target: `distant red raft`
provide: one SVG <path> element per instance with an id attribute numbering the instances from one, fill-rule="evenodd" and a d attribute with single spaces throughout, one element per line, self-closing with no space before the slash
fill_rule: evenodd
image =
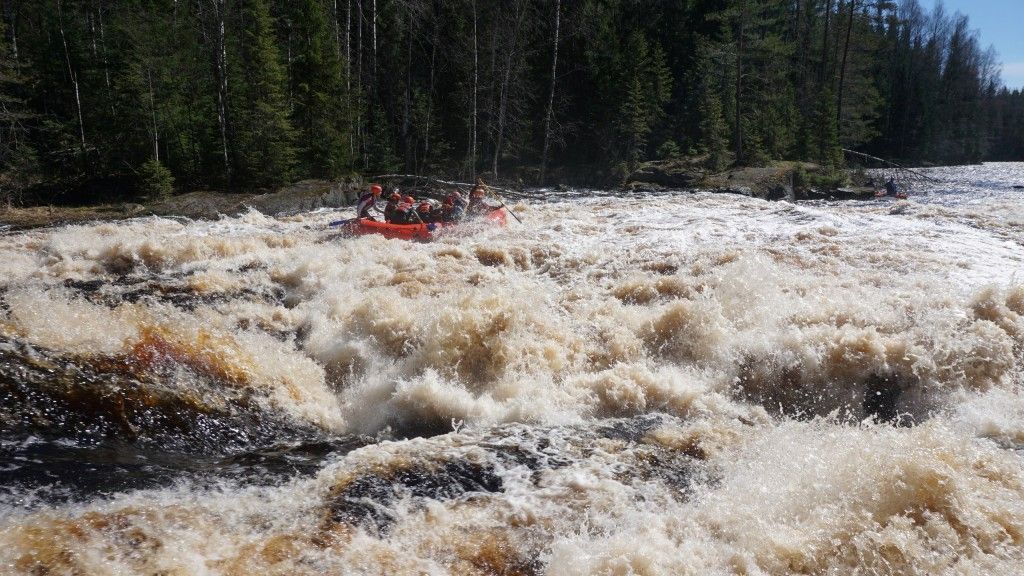
<path id="1" fill-rule="evenodd" d="M 459 222 L 444 222 L 421 224 L 395 224 L 371 220 L 363 218 L 355 221 L 348 225 L 349 232 L 354 235 L 379 234 L 388 238 L 410 240 L 420 240 L 424 241 L 432 239 L 437 232 L 443 229 L 458 226 Z M 487 213 L 480 221 L 493 225 L 502 226 L 506 225 L 506 211 L 502 206 Z"/>

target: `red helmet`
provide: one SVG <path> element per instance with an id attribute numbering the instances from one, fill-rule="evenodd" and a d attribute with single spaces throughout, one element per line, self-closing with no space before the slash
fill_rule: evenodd
<path id="1" fill-rule="evenodd" d="M 402 199 L 401 195 L 397 192 L 393 192 L 389 197 L 389 200 L 396 203 L 401 201 Z"/>
<path id="2" fill-rule="evenodd" d="M 410 196 L 406 196 L 403 198 L 403 202 L 410 204 L 410 205 L 415 203 L 415 199 Z"/>
<path id="3" fill-rule="evenodd" d="M 383 190 L 381 186 L 376 184 L 372 184 L 370 188 L 371 193 L 375 196 L 380 196 Z"/>
<path id="4" fill-rule="evenodd" d="M 418 212 L 430 212 L 432 208 L 430 204 L 427 202 L 423 202 L 417 207 Z"/>

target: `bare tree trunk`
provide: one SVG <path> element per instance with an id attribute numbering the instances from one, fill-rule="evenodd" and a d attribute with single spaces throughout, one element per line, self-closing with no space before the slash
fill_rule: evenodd
<path id="1" fill-rule="evenodd" d="M 378 19 L 377 4 L 377 0 L 372 0 L 372 46 L 373 50 L 372 54 L 373 58 L 372 65 L 372 79 L 374 87 L 374 93 L 376 93 L 377 73 L 377 63 L 378 65 L 377 52 L 378 47 L 377 38 L 377 25 Z"/>
<path id="2" fill-rule="evenodd" d="M 225 6 L 225 0 L 210 0 L 215 9 L 216 20 L 216 67 L 218 79 L 218 118 L 222 144 L 222 151 L 225 168 L 225 173 L 229 183 L 231 180 L 231 168 L 228 144 L 228 106 L 227 102 L 228 92 L 228 79 L 227 70 Z"/>
<path id="3" fill-rule="evenodd" d="M 103 18 L 103 11 L 104 9 L 103 0 L 99 0 L 97 7 L 97 21 L 100 39 L 100 51 L 102 55 L 102 59 L 106 92 L 106 99 L 107 99 L 111 116 L 116 116 L 115 101 L 111 93 L 112 88 L 108 52 L 105 40 L 105 32 Z"/>
<path id="4" fill-rule="evenodd" d="M 4 0 L 3 4 L 4 12 L 4 17 L 6 21 L 6 32 L 10 47 L 12 58 L 17 63 L 19 59 L 16 31 L 16 12 L 13 0 Z"/>
<path id="5" fill-rule="evenodd" d="M 544 185 L 546 168 L 550 146 L 551 134 L 551 124 L 552 120 L 555 90 L 556 85 L 559 41 L 560 29 L 560 10 L 561 0 L 556 0 L 555 11 L 555 28 L 554 35 L 551 79 L 548 105 L 545 118 L 544 139 L 539 179 L 539 184 Z"/>
<path id="6" fill-rule="evenodd" d="M 368 162 L 364 140 L 362 117 L 363 65 L 363 58 L 362 54 L 363 44 L 363 7 L 362 0 L 357 0 L 357 50 L 356 59 L 357 63 L 356 102 L 356 125 L 357 143 L 364 168 Z"/>
<path id="7" fill-rule="evenodd" d="M 158 162 L 160 158 L 159 134 L 155 103 L 155 96 L 152 79 L 152 73 L 151 69 L 147 68 L 147 76 L 149 92 L 149 96 L 151 111 L 151 116 L 153 143 L 153 156 Z"/>
<path id="8" fill-rule="evenodd" d="M 838 90 L 837 115 L 836 120 L 838 129 L 838 133 L 841 139 L 842 122 L 841 124 L 844 95 L 844 86 L 848 55 L 852 31 L 857 4 L 856 0 L 850 0 L 850 16 L 845 41 L 839 79 Z"/>
<path id="9" fill-rule="evenodd" d="M 338 9 L 338 0 L 332 0 L 332 6 L 331 10 L 332 20 L 332 26 L 334 31 L 335 47 L 335 55 L 340 61 L 341 53 L 341 40 L 339 16 L 340 16 Z"/>
<path id="10" fill-rule="evenodd" d="M 823 83 L 826 79 L 828 74 L 828 38 L 830 26 L 831 14 L 832 0 L 827 0 L 825 15 L 825 20 L 822 38 L 821 65 L 819 81 Z"/>
<path id="11" fill-rule="evenodd" d="M 427 109 L 425 122 L 424 141 L 424 152 L 421 164 L 425 167 L 429 163 L 430 142 L 432 119 L 433 100 L 435 87 L 436 53 L 439 40 L 438 35 L 439 27 L 435 15 L 434 31 L 431 49 L 431 55 L 429 75 L 429 84 Z"/>
<path id="12" fill-rule="evenodd" d="M 111 83 L 107 48 L 105 42 L 105 32 L 103 22 L 103 1 L 99 0 L 97 11 L 97 20 L 100 38 L 100 48 L 102 55 L 102 59 L 104 70 L 105 84 L 108 90 L 111 88 Z"/>
<path id="13" fill-rule="evenodd" d="M 511 77 L 512 69 L 517 47 L 520 26 L 525 12 L 522 2 L 518 2 L 517 8 L 516 22 L 513 31 L 512 41 L 507 54 L 506 65 L 501 86 L 498 114 L 498 126 L 492 165 L 492 170 L 495 178 L 498 178 L 498 164 L 503 140 Z"/>
<path id="14" fill-rule="evenodd" d="M 346 92 L 347 114 L 350 123 L 349 136 L 350 158 L 355 158 L 355 136 L 356 130 L 354 124 L 354 119 L 351 113 L 352 109 L 351 75 L 352 71 L 351 50 L 351 0 L 346 0 L 346 22 L 345 45 L 345 82 Z"/>
<path id="15" fill-rule="evenodd" d="M 742 106 L 743 70 L 743 60 L 745 45 L 746 4 L 744 2 L 740 8 L 738 27 L 736 62 L 735 103 L 734 124 L 734 145 L 736 161 L 737 165 L 743 161 Z"/>
<path id="16" fill-rule="evenodd" d="M 70 80 L 72 84 L 74 92 L 80 136 L 80 143 L 83 154 L 87 146 L 86 142 L 78 78 L 76 73 L 73 69 L 71 64 L 69 50 L 65 34 L 63 18 L 62 1 L 58 0 L 57 4 L 58 10 L 58 17 L 59 27 L 65 58 Z"/>
<path id="17" fill-rule="evenodd" d="M 411 59 L 413 30 L 413 21 L 411 9 L 407 3 L 407 24 L 406 63 L 406 83 L 404 99 L 402 126 L 402 137 L 405 160 L 406 171 L 414 171 L 413 163 L 414 147 L 410 145 L 411 133 L 411 108 L 412 86 L 412 63 Z"/>
<path id="18" fill-rule="evenodd" d="M 492 136 L 495 132 L 495 125 L 497 118 L 498 99 L 500 90 L 499 85 L 498 52 L 498 46 L 500 42 L 500 35 L 499 30 L 504 28 L 505 22 L 498 22 L 494 26 L 490 39 L 490 64 L 489 68 L 490 74 L 490 85 L 487 93 L 488 97 L 488 102 L 486 108 L 486 117 L 487 119 L 484 131 L 485 135 Z"/>
<path id="19" fill-rule="evenodd" d="M 293 63 L 294 58 L 292 49 L 293 39 L 293 30 L 290 22 L 286 23 L 287 30 L 286 49 L 286 67 L 288 79 L 287 96 L 289 107 L 293 106 L 294 100 L 294 88 Z"/>
<path id="20" fill-rule="evenodd" d="M 470 168 L 472 179 L 476 179 L 477 141 L 478 101 L 478 19 L 476 0 L 472 0 L 473 22 L 473 82 L 472 105 L 472 113 L 470 143 Z"/>

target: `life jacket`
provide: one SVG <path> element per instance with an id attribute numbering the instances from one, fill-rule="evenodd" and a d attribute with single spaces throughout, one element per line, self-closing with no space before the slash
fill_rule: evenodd
<path id="1" fill-rule="evenodd" d="M 358 218 L 366 218 L 370 217 L 369 210 L 375 206 L 376 200 L 371 190 L 361 195 L 358 200 L 356 209 Z"/>
<path id="2" fill-rule="evenodd" d="M 413 207 L 410 203 L 402 202 L 397 204 L 393 215 L 392 222 L 396 224 L 405 224 L 414 222 L 415 218 L 411 214 Z"/>
<path id="3" fill-rule="evenodd" d="M 460 208 L 464 210 L 467 204 L 466 200 L 460 193 L 456 192 L 452 192 L 447 196 L 446 202 L 450 201 L 453 206 Z"/>

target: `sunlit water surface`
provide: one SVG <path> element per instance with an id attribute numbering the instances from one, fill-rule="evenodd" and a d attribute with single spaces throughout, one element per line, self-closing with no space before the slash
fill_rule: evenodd
<path id="1" fill-rule="evenodd" d="M 325 224 L 352 214 L 322 211 L 274 219 L 255 212 L 209 223 L 154 218 L 43 229 L 0 236 L 0 570 L 9 574 L 760 574 L 822 573 L 1017 574 L 1024 563 L 1024 189 L 1024 163 L 927 170 L 939 183 L 917 184 L 906 201 L 786 203 L 685 191 L 632 196 L 570 191 L 510 204 L 522 222 L 500 229 L 465 228 L 430 243 L 341 237 Z"/>

